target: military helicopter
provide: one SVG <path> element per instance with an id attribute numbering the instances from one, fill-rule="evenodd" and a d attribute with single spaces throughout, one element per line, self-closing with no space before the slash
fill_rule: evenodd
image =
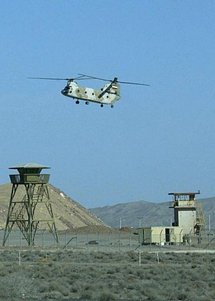
<path id="1" fill-rule="evenodd" d="M 67 84 L 66 85 L 61 92 L 65 96 L 70 97 L 74 99 L 76 104 L 79 104 L 81 100 L 85 101 L 86 106 L 91 102 L 97 103 L 102 107 L 105 105 L 109 105 L 113 108 L 115 103 L 120 99 L 120 84 L 128 84 L 133 85 L 150 86 L 147 84 L 134 82 L 118 81 L 118 77 L 115 77 L 111 80 L 92 76 L 83 74 L 77 74 L 80 76 L 73 78 L 63 78 L 41 77 L 28 77 L 31 79 L 54 80 L 66 80 Z M 83 80 L 87 80 L 89 79 L 98 80 L 108 82 L 100 89 L 96 89 L 80 86 L 76 81 Z"/>

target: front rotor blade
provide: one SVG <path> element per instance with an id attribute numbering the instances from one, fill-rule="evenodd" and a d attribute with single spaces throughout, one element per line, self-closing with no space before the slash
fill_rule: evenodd
<path id="1" fill-rule="evenodd" d="M 32 79 L 47 80 L 69 80 L 69 78 L 59 78 L 45 77 L 28 77 L 28 79 Z"/>
<path id="2" fill-rule="evenodd" d="M 85 78 L 84 79 L 83 75 L 80 76 L 72 78 L 63 78 L 47 77 L 28 77 L 28 79 L 32 79 L 45 80 L 56 80 L 54 81 L 59 80 L 65 80 L 67 81 L 72 80 L 70 81 L 77 80 L 84 80 Z"/>

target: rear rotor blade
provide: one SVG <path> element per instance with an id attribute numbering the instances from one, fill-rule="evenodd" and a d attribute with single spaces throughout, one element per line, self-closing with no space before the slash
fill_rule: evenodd
<path id="1" fill-rule="evenodd" d="M 142 83 L 134 82 L 120 81 L 118 81 L 119 83 L 124 84 L 136 85 L 149 86 L 150 86 L 150 85 Z"/>
<path id="2" fill-rule="evenodd" d="M 134 82 L 124 81 L 120 81 L 116 80 L 116 82 L 124 84 L 136 85 L 149 86 L 150 86 L 150 85 L 143 83 Z M 88 75 L 82 74 L 79 75 L 85 76 L 89 78 L 96 79 L 104 81 L 108 81 L 113 82 L 113 80 L 111 79 L 106 79 L 98 77 Z"/>
<path id="3" fill-rule="evenodd" d="M 112 81 L 110 79 L 106 79 L 93 76 L 82 74 L 80 74 L 78 75 L 85 76 L 87 80 L 87 78 L 90 79 L 95 79 L 105 81 Z"/>

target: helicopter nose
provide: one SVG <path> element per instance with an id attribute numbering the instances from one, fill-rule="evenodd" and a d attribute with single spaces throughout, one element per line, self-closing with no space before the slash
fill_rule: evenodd
<path id="1" fill-rule="evenodd" d="M 68 86 L 67 84 L 61 92 L 63 95 L 67 95 L 69 92 L 70 88 L 69 84 Z"/>
<path id="2" fill-rule="evenodd" d="M 68 88 L 66 86 L 62 91 L 61 89 L 61 93 L 64 95 L 66 95 L 68 92 Z"/>

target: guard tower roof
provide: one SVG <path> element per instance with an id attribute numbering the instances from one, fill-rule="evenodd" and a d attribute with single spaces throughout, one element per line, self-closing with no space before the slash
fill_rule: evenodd
<path id="1" fill-rule="evenodd" d="M 177 192 L 173 192 L 167 194 L 169 195 L 178 196 L 184 196 L 191 195 L 200 194 L 200 191 L 196 192 L 179 192 L 181 193 Z"/>
<path id="2" fill-rule="evenodd" d="M 20 164 L 16 166 L 11 167 L 8 169 L 30 169 L 28 168 L 33 169 L 48 169 L 51 167 L 46 166 L 36 163 L 29 163 L 25 164 Z"/>

